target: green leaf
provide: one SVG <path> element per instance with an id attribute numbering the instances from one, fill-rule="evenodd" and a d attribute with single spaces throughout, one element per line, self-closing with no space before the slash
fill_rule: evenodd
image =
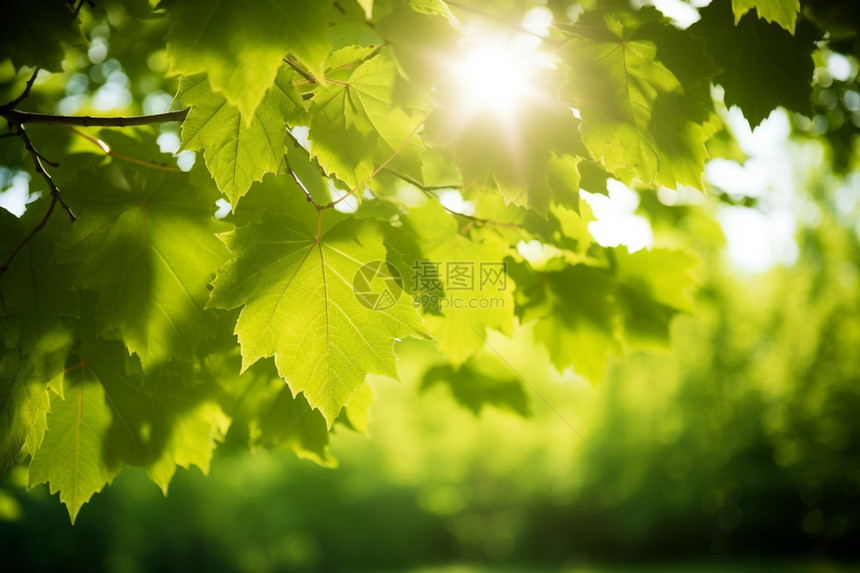
<path id="1" fill-rule="evenodd" d="M 251 421 L 250 436 L 252 449 L 277 445 L 281 448 L 290 448 L 299 458 L 308 459 L 324 467 L 337 467 L 337 461 L 330 453 L 326 421 L 318 410 L 313 410 L 303 395 L 293 396 L 289 386 L 276 376 L 268 379 L 268 384 L 260 384 L 260 400 L 257 405 L 256 414 Z"/>
<path id="2" fill-rule="evenodd" d="M 621 348 L 618 337 L 621 316 L 613 298 L 616 286 L 610 273 L 605 270 L 584 265 L 561 264 L 561 270 L 539 273 L 530 269 L 516 266 L 512 267 L 518 282 L 517 301 L 517 311 L 523 324 L 535 321 L 533 328 L 535 338 L 548 349 L 552 363 L 561 371 L 573 366 L 574 372 L 595 383 L 600 382 L 604 377 L 609 356 L 620 352 Z"/>
<path id="3" fill-rule="evenodd" d="M 420 294 L 416 299 L 429 313 L 424 315 L 428 330 L 438 341 L 439 348 L 456 367 L 460 365 L 484 347 L 487 328 L 510 333 L 514 311 L 513 298 L 514 283 L 505 273 L 505 257 L 511 253 L 510 246 L 491 230 L 479 229 L 473 231 L 475 239 L 460 233 L 455 219 L 437 203 L 429 203 L 424 207 L 410 210 L 404 225 L 420 249 L 420 255 L 412 259 L 411 287 Z"/>
<path id="4" fill-rule="evenodd" d="M 175 173 L 113 162 L 81 173 L 77 181 L 66 186 L 64 194 L 80 217 L 61 241 L 60 258 L 76 267 L 75 288 L 92 289 L 99 291 L 97 311 L 100 333 L 118 330 L 129 351 L 139 355 L 145 368 L 165 362 L 174 357 L 190 359 L 199 340 L 210 335 L 214 317 L 203 309 L 209 293 L 207 284 L 217 268 L 227 257 L 227 251 L 212 233 L 222 226 L 212 219 L 215 191 L 191 187 L 187 174 Z"/>
<path id="5" fill-rule="evenodd" d="M 404 0 L 395 0 L 391 2 L 377 2 L 375 9 L 375 30 L 385 38 L 392 57 L 404 81 L 398 81 L 398 101 L 417 97 L 424 98 L 430 89 L 438 85 L 441 79 L 450 76 L 450 62 L 455 61 L 456 47 L 461 37 L 449 19 L 417 11 Z"/>
<path id="6" fill-rule="evenodd" d="M 329 435 L 325 420 L 319 411 L 313 410 L 302 395 L 293 396 L 288 386 L 279 376 L 274 364 L 259 361 L 240 375 L 241 357 L 230 332 L 229 345 L 223 342 L 205 360 L 206 374 L 225 391 L 222 401 L 225 409 L 233 420 L 231 428 L 241 427 L 247 431 L 249 446 L 253 452 L 274 447 L 292 450 L 299 458 L 311 460 L 325 467 L 337 467 L 337 460 L 329 453 Z M 235 318 L 229 323 L 235 325 Z"/>
<path id="7" fill-rule="evenodd" d="M 631 254 L 625 249 L 614 249 L 615 271 L 620 286 L 614 295 L 624 313 L 624 338 L 627 343 L 635 346 L 656 349 L 666 348 L 670 341 L 670 322 L 679 313 L 693 313 L 692 290 L 696 283 L 695 271 L 699 263 L 698 257 L 688 253 L 663 249 L 641 250 Z"/>
<path id="8" fill-rule="evenodd" d="M 798 15 L 801 7 L 800 0 L 732 0 L 732 10 L 734 14 L 734 22 L 737 25 L 745 14 L 754 8 L 757 12 L 759 18 L 771 23 L 777 24 L 792 34 L 794 34 Z"/>
<path id="9" fill-rule="evenodd" d="M 444 0 L 409 0 L 409 3 L 413 10 L 422 14 L 435 15 L 441 16 L 453 22 L 457 22 L 458 21 L 448 5 Z"/>
<path id="10" fill-rule="evenodd" d="M 384 51 L 356 67 L 344 83 L 334 83 L 318 91 L 311 100 L 310 110 L 312 117 L 309 136 L 311 154 L 330 175 L 335 175 L 352 188 L 370 178 L 376 166 L 386 163 L 389 168 L 409 176 L 418 181 L 422 181 L 421 162 L 422 143 L 416 132 L 421 123 L 421 118 L 392 103 L 392 91 L 397 73 L 393 62 Z"/>
<path id="11" fill-rule="evenodd" d="M 161 371 L 156 376 L 144 377 L 136 360 L 129 359 L 121 343 L 96 340 L 87 334 L 81 347 L 74 352 L 76 362 L 66 369 L 64 398 L 56 397 L 52 402 L 46 435 L 41 447 L 34 455 L 30 467 L 30 485 L 49 482 L 52 493 L 59 491 L 61 501 L 66 504 L 73 523 L 81 506 L 113 479 L 125 465 L 141 466 L 165 493 L 177 465 L 187 468 L 193 464 L 208 472 L 214 441 L 226 431 L 227 421 L 216 401 L 213 387 L 188 383 L 180 378 L 183 368 Z"/>
<path id="12" fill-rule="evenodd" d="M 454 141 L 454 159 L 462 174 L 464 187 L 482 185 L 490 174 L 507 202 L 528 207 L 546 217 L 550 203 L 554 199 L 566 204 L 577 203 L 580 177 L 577 168 L 579 160 L 568 154 L 581 150 L 577 121 L 566 106 L 551 107 L 538 104 L 515 117 L 502 121 L 494 114 L 481 114 L 465 123 L 460 113 L 434 114 L 429 123 L 427 137 L 440 144 Z"/>
<path id="13" fill-rule="evenodd" d="M 73 341 L 70 331 L 58 325 L 49 331 L 44 331 L 34 344 L 22 345 L 18 339 L 21 333 L 21 327 L 14 319 L 0 318 L 0 330 L 3 334 L 0 347 L 0 443 L 0 472 L 14 464 L 22 450 L 30 456 L 40 448 L 47 426 L 46 416 L 50 408 L 49 381 L 62 373 L 68 351 Z"/>
<path id="14" fill-rule="evenodd" d="M 50 264 L 58 234 L 69 222 L 54 216 L 37 234 L 30 238 L 0 278 L 0 412 L 0 471 L 14 463 L 22 449 L 31 454 L 40 446 L 46 427 L 45 417 L 49 407 L 47 382 L 63 371 L 65 359 L 72 342 L 72 335 L 62 322 L 62 318 L 72 318 L 78 316 L 78 302 L 76 294 L 67 288 L 74 276 L 68 267 Z M 0 208 L 0 257 L 6 258 L 42 220 L 45 200 L 32 205 L 20 220 Z"/>
<path id="15" fill-rule="evenodd" d="M 716 1 L 701 11 L 702 19 L 691 27 L 691 31 L 705 39 L 710 53 L 723 70 L 714 80 L 725 88 L 725 102 L 727 106 L 737 105 L 754 128 L 778 106 L 807 115 L 811 115 L 812 77 L 814 66 L 812 55 L 816 48 L 817 35 L 808 24 L 802 22 L 793 35 L 774 24 L 770 24 L 751 15 L 743 16 L 735 27 L 728 3 Z"/>
<path id="16" fill-rule="evenodd" d="M 281 169 L 287 149 L 285 142 L 287 124 L 296 125 L 306 122 L 306 112 L 299 93 L 292 84 L 297 74 L 284 65 L 279 71 L 274 85 L 251 116 L 250 122 L 244 121 L 240 111 L 219 94 L 212 91 L 204 74 L 181 77 L 177 98 L 183 106 L 192 106 L 182 126 L 182 148 L 204 152 L 205 163 L 217 185 L 235 207 L 254 181 L 260 181 L 266 172 L 276 173 Z"/>
<path id="17" fill-rule="evenodd" d="M 676 29 L 659 18 L 656 10 L 645 8 L 635 14 L 616 16 L 593 13 L 584 15 L 561 53 L 569 68 L 565 92 L 581 115 L 582 140 L 589 152 L 617 177 L 628 184 L 637 177 L 646 185 L 676 187 L 679 183 L 701 188 L 704 164 L 707 154 L 704 144 L 711 134 L 707 122 L 711 114 L 709 91 L 710 79 L 719 70 L 704 50 L 704 43 L 685 31 Z"/>
<path id="18" fill-rule="evenodd" d="M 406 296 L 401 297 L 388 306 L 375 311 L 366 296 L 357 295 L 352 282 L 364 264 L 386 260 L 386 250 L 372 222 L 348 219 L 335 225 L 318 238 L 304 224 L 286 215 L 273 215 L 260 224 L 251 224 L 221 236 L 235 257 L 219 270 L 209 305 L 229 309 L 244 306 L 236 327 L 245 369 L 261 358 L 274 355 L 279 374 L 287 381 L 294 395 L 303 392 L 309 404 L 321 411 L 330 428 L 340 411 L 362 385 L 368 372 L 397 378 L 393 340 L 407 336 L 423 336 L 421 319 Z"/>
<path id="19" fill-rule="evenodd" d="M 487 405 L 511 411 L 525 417 L 529 416 L 530 412 L 528 401 L 522 382 L 512 372 L 509 367 L 500 361 L 485 357 L 478 357 L 467 362 L 458 369 L 448 365 L 435 366 L 427 370 L 422 378 L 421 389 L 425 391 L 433 386 L 442 384 L 448 387 L 456 401 L 477 416 Z"/>
<path id="20" fill-rule="evenodd" d="M 60 42 L 72 45 L 86 44 L 86 40 L 81 32 L 76 18 L 73 13 L 73 4 L 63 0 L 29 0 L 25 2 L 12 2 L 4 3 L 3 16 L 0 20 L 0 61 L 10 58 L 17 69 L 23 66 L 38 67 L 54 72 L 61 72 L 64 52 Z"/>
<path id="21" fill-rule="evenodd" d="M 323 78 L 325 60 L 330 48 L 326 32 L 328 0 L 293 0 L 287 3 L 270 0 L 253 0 L 241 3 L 230 0 L 170 0 L 162 3 L 173 23 L 166 38 L 170 75 L 206 73 L 213 89 L 222 94 L 249 122 L 266 92 L 275 81 L 284 57 L 291 53 L 306 65 L 316 77 Z"/>
<path id="22" fill-rule="evenodd" d="M 65 389 L 65 399 L 54 398 L 49 419 L 50 429 L 46 434 L 40 449 L 35 453 L 29 467 L 29 486 L 49 482 L 51 493 L 60 492 L 60 501 L 66 505 L 73 524 L 82 505 L 114 479 L 121 469 L 120 465 L 107 463 L 106 436 L 110 428 L 112 419 L 102 386 L 94 378 L 84 376 L 85 370 L 81 368 L 82 377 Z"/>

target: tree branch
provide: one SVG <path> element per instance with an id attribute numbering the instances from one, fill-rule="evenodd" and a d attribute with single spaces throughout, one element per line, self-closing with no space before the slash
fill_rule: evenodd
<path id="1" fill-rule="evenodd" d="M 28 112 L 12 109 L 7 109 L 5 105 L 0 111 L 0 115 L 13 124 L 45 124 L 68 125 L 90 127 L 123 127 L 144 125 L 176 121 L 184 121 L 190 108 L 156 114 L 133 116 L 102 117 L 82 116 L 68 116 Z"/>
<path id="2" fill-rule="evenodd" d="M 131 163 L 142 166 L 165 171 L 181 173 L 182 171 L 180 168 L 160 163 L 142 160 L 115 152 L 105 141 L 89 135 L 71 126 L 65 126 L 70 130 L 77 135 L 84 138 L 92 143 L 108 156 Z"/>
<path id="3" fill-rule="evenodd" d="M 44 163 L 58 168 L 58 163 L 46 159 L 35 147 L 25 130 L 25 124 L 52 124 L 70 126 L 79 126 L 124 127 L 176 121 L 184 121 L 187 116 L 189 109 L 139 116 L 100 117 L 82 116 L 67 116 L 21 111 L 13 108 L 29 95 L 40 69 L 35 68 L 23 91 L 17 98 L 0 107 L 0 114 L 9 124 L 10 132 L 0 135 L 1 138 L 19 137 L 30 155 L 36 172 L 44 178 L 50 190 L 51 202 L 43 218 L 25 238 L 13 250 L 0 268 L 0 278 L 4 274 L 15 257 L 47 223 L 58 204 L 66 211 L 72 223 L 78 218 L 61 197 L 59 189 L 46 169 Z M 125 160 L 152 166 L 151 164 L 116 154 L 112 154 L 109 148 L 105 152 Z M 92 141 L 104 149 L 97 140 L 78 132 Z M 83 4 L 86 0 L 81 0 L 77 6 L 76 13 Z"/>

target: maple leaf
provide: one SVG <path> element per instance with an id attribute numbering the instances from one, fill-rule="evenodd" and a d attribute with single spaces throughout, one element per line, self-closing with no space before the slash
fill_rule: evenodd
<path id="1" fill-rule="evenodd" d="M 249 121 L 269 88 L 275 81 L 284 57 L 291 53 L 304 63 L 316 77 L 323 78 L 323 66 L 330 47 L 326 32 L 326 12 L 330 2 L 323 0 L 295 0 L 285 3 L 274 0 L 253 0 L 241 3 L 230 0 L 170 0 L 162 3 L 170 16 L 172 24 L 167 36 L 167 50 L 171 75 L 206 73 L 214 90 L 222 94 Z"/>
<path id="2" fill-rule="evenodd" d="M 228 253 L 213 234 L 220 226 L 212 219 L 213 189 L 190 186 L 188 175 L 112 162 L 94 169 L 82 171 L 77 181 L 68 185 L 65 191 L 81 218 L 64 236 L 58 259 L 75 265 L 75 286 L 80 289 L 93 289 L 99 292 L 97 311 L 100 331 L 104 333 L 117 329 L 129 350 L 139 356 L 145 367 L 163 363 L 175 357 L 190 359 L 199 340 L 210 335 L 214 318 L 203 309 L 208 296 L 208 280 Z"/>
<path id="3" fill-rule="evenodd" d="M 357 67 L 344 82 L 334 83 L 318 91 L 311 100 L 310 110 L 312 117 L 309 134 L 311 156 L 317 159 L 325 170 L 353 187 L 369 178 L 377 165 L 387 162 L 389 167 L 405 174 L 417 181 L 422 181 L 421 160 L 422 143 L 415 133 L 421 120 L 400 107 L 392 105 L 392 92 L 397 72 L 393 61 L 384 51 Z"/>
<path id="4" fill-rule="evenodd" d="M 710 53 L 723 70 L 714 80 L 725 88 L 725 102 L 727 106 L 738 105 L 752 127 L 758 126 L 778 105 L 811 116 L 812 77 L 815 66 L 812 55 L 816 48 L 817 35 L 808 23 L 802 22 L 793 35 L 775 24 L 768 23 L 751 15 L 743 16 L 734 26 L 728 2 L 715 2 L 701 11 L 702 19 L 691 27 L 691 31 L 702 37 L 706 42 Z"/>
<path id="5" fill-rule="evenodd" d="M 407 297 L 400 297 L 388 308 L 375 310 L 362 303 L 353 286 L 354 276 L 367 263 L 385 260 L 386 254 L 381 238 L 370 222 L 349 219 L 336 224 L 318 238 L 302 223 L 287 215 L 273 215 L 260 224 L 251 224 L 221 236 L 235 257 L 218 271 L 209 305 L 227 309 L 243 306 L 235 331 L 241 346 L 243 371 L 259 359 L 274 355 L 278 372 L 288 383 L 294 395 L 303 392 L 309 404 L 323 413 L 329 428 L 370 372 L 396 378 L 394 340 L 406 336 L 424 336 L 421 319 Z"/>
<path id="6" fill-rule="evenodd" d="M 287 147 L 285 141 L 287 124 L 296 125 L 304 123 L 306 112 L 299 93 L 292 83 L 297 74 L 287 67 L 281 67 L 274 84 L 261 103 L 250 116 L 250 121 L 244 121 L 242 113 L 221 95 L 211 90 L 204 74 L 182 77 L 176 98 L 183 106 L 192 106 L 182 126 L 182 149 L 203 151 L 206 165 L 217 185 L 235 207 L 254 181 L 260 181 L 265 173 L 278 171 L 282 168 Z"/>
<path id="7" fill-rule="evenodd" d="M 655 9 L 642 9 L 635 19 L 597 13 L 586 14 L 576 26 L 563 51 L 564 62 L 570 66 L 565 89 L 573 105 L 580 112 L 582 141 L 593 156 L 602 161 L 607 170 L 629 184 L 636 176 L 648 186 L 685 184 L 700 188 L 707 153 L 704 144 L 711 134 L 707 121 L 711 114 L 708 92 L 711 77 L 720 70 L 704 50 L 704 43 L 686 31 L 676 29 L 661 20 Z"/>
<path id="8" fill-rule="evenodd" d="M 731 4 L 736 26 L 745 14 L 755 8 L 759 18 L 763 19 L 769 22 L 777 24 L 792 34 L 795 33 L 797 18 L 801 8 L 800 0 L 732 0 Z"/>
<path id="9" fill-rule="evenodd" d="M 53 397 L 47 430 L 41 447 L 34 455 L 30 465 L 29 485 L 49 482 L 51 493 L 60 492 L 60 500 L 66 505 L 73 523 L 82 505 L 116 477 L 125 465 L 142 466 L 165 493 L 177 465 L 188 468 L 192 463 L 207 473 L 215 438 L 226 431 L 227 421 L 216 402 L 211 386 L 182 383 L 171 370 L 162 370 L 155 376 L 145 377 L 135 359 L 129 359 L 122 345 L 116 342 L 95 339 L 88 328 L 80 347 L 73 351 L 72 364 L 65 370 L 63 396 Z"/>

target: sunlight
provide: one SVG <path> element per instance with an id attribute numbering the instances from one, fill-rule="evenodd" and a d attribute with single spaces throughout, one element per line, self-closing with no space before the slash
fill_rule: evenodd
<path id="1" fill-rule="evenodd" d="M 533 86 L 541 70 L 551 66 L 547 56 L 538 50 L 541 42 L 539 38 L 522 34 L 506 38 L 490 37 L 477 33 L 463 43 L 463 56 L 452 64 L 452 75 L 461 100 L 463 115 L 472 116 L 485 112 L 489 112 L 501 119 L 506 120 L 516 115 L 519 110 L 541 96 Z"/>
<path id="2" fill-rule="evenodd" d="M 526 99 L 531 73 L 530 67 L 524 54 L 501 43 L 491 43 L 476 46 L 469 52 L 458 68 L 458 80 L 468 109 L 473 110 L 488 109 L 501 116 L 513 113 Z"/>

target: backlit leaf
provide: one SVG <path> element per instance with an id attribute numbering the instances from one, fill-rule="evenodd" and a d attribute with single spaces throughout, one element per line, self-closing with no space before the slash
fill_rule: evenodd
<path id="1" fill-rule="evenodd" d="M 376 285 L 395 299 L 378 307 L 352 287 L 356 274 L 365 264 L 385 260 L 386 254 L 381 238 L 370 221 L 347 220 L 335 225 L 317 239 L 304 224 L 289 216 L 275 215 L 260 224 L 251 224 L 224 235 L 224 241 L 235 257 L 219 270 L 209 305 L 228 309 L 244 306 L 236 326 L 245 370 L 259 359 L 274 355 L 278 372 L 288 383 L 294 395 L 303 392 L 309 404 L 321 411 L 330 427 L 341 410 L 361 386 L 368 372 L 397 378 L 393 340 L 407 336 L 422 336 L 423 329 L 420 318 L 408 299 L 382 285 Z"/>

